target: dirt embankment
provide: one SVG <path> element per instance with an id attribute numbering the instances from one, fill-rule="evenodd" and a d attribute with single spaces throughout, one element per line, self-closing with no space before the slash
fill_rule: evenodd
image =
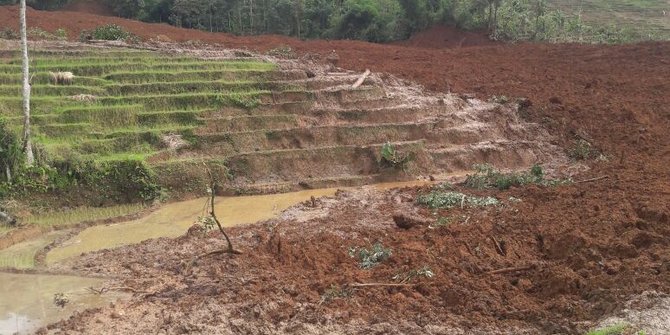
<path id="1" fill-rule="evenodd" d="M 439 49 L 446 48 L 459 48 L 477 46 L 487 46 L 500 44 L 502 43 L 491 40 L 486 32 L 465 31 L 452 26 L 438 25 L 415 34 L 407 40 L 395 42 L 392 44 L 410 47 Z"/>
<path id="2" fill-rule="evenodd" d="M 100 1 L 96 0 L 79 0 L 75 1 L 72 1 L 65 5 L 60 11 L 65 11 L 83 13 L 93 14 L 103 16 L 114 16 L 115 14 L 110 6 Z"/>
<path id="3" fill-rule="evenodd" d="M 189 236 L 174 240 L 164 239 L 85 256 L 67 266 L 79 272 L 122 276 L 122 285 L 142 292 L 130 303 L 82 315 L 53 329 L 69 333 L 96 333 L 107 329 L 130 334 L 152 332 L 163 329 L 170 333 L 182 331 L 206 333 L 252 333 L 272 329 L 271 333 L 368 333 L 372 331 L 398 333 L 535 334 L 575 334 L 584 331 L 592 322 L 621 308 L 628 297 L 649 290 L 670 292 L 670 251 L 668 247 L 668 204 L 639 195 L 631 195 L 612 180 L 555 188 L 533 187 L 502 192 L 474 192 L 503 199 L 501 207 L 452 209 L 433 215 L 429 209 L 415 206 L 413 199 L 428 189 L 406 189 L 383 194 L 362 191 L 341 193 L 334 199 L 318 200 L 314 208 L 310 204 L 286 214 L 283 220 L 231 230 L 232 235 L 243 255 L 215 255 L 192 262 L 197 256 L 225 245 L 217 233 L 204 237 L 194 229 Z M 368 247 L 377 242 L 392 250 L 392 257 L 369 270 L 362 269 L 350 253 L 351 247 Z M 394 212 L 421 218 L 411 229 L 401 229 L 394 224 Z M 411 272 L 429 268 L 433 277 Z M 662 186 L 648 188 L 649 193 L 663 192 Z M 449 218 L 448 223 L 437 224 L 437 217 Z"/>

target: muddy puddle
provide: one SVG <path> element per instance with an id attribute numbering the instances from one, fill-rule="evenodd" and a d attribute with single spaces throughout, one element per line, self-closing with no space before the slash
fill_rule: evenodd
<path id="1" fill-rule="evenodd" d="M 111 225 L 97 226 L 86 229 L 80 233 L 49 252 L 46 257 L 46 263 L 51 264 L 88 252 L 138 243 L 148 239 L 163 237 L 176 237 L 182 235 L 202 215 L 207 199 L 202 198 L 188 201 L 167 204 L 145 217 L 135 220 Z M 217 215 L 223 225 L 227 227 L 253 223 L 273 218 L 286 209 L 301 202 L 308 200 L 312 197 L 333 196 L 339 188 L 309 190 L 279 194 L 231 197 L 218 197 L 215 205 Z M 385 189 L 426 184 L 426 181 L 411 181 L 379 184 L 367 186 L 378 189 Z"/>
<path id="2" fill-rule="evenodd" d="M 102 295 L 95 294 L 87 288 L 92 287 L 100 287 L 105 280 L 99 279 L 65 276 L 39 275 L 4 273 L 0 272 L 0 334 L 26 334 L 34 332 L 39 327 L 68 317 L 76 311 L 82 311 L 88 308 L 100 307 L 125 296 L 120 293 L 106 293 Z M 62 308 L 54 304 L 54 295 L 62 293 L 67 302 Z"/>

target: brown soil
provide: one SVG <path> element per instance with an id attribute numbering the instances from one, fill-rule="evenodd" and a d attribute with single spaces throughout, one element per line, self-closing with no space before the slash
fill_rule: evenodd
<path id="1" fill-rule="evenodd" d="M 84 13 L 93 14 L 103 16 L 114 16 L 113 10 L 106 4 L 100 1 L 94 0 L 78 0 L 76 1 L 72 1 L 65 5 L 61 10 L 64 11 Z"/>
<path id="2" fill-rule="evenodd" d="M 495 45 L 500 43 L 491 40 L 485 32 L 474 32 L 466 31 L 450 26 L 438 25 L 413 35 L 410 39 L 393 43 L 393 44 L 418 48 L 431 48 L 435 49 L 448 48 L 458 48 L 476 46 L 480 46 Z"/>
<path id="3" fill-rule="evenodd" d="M 531 105 L 523 116 L 544 125 L 568 151 L 579 138 L 589 141 L 604 154 L 599 161 L 589 161 L 592 170 L 579 179 L 606 176 L 610 178 L 559 187 L 528 187 L 491 193 L 500 199 L 521 198 L 498 209 L 458 209 L 439 214 L 457 219 L 446 228 L 432 229 L 421 225 L 407 230 L 396 228 L 391 216 L 399 211 L 435 220 L 429 211 L 412 204 L 416 193 L 426 190 L 409 189 L 385 194 L 373 193 L 342 194 L 335 200 L 323 200 L 312 219 L 301 223 L 289 215 L 282 221 L 231 230 L 243 256 L 215 255 L 188 266 L 195 256 L 222 244 L 211 237 L 188 236 L 176 240 L 162 239 L 120 249 L 90 254 L 67 266 L 81 272 L 104 273 L 121 277 L 122 285 L 139 292 L 131 303 L 84 313 L 51 328 L 54 333 L 155 333 L 162 329 L 170 333 L 323 333 L 327 332 L 364 333 L 578 333 L 597 320 L 621 308 L 629 297 L 647 290 L 670 293 L 670 184 L 670 79 L 670 42 L 614 46 L 518 44 L 449 49 L 419 48 L 348 41 L 302 41 L 280 36 L 238 37 L 82 14 L 30 11 L 29 23 L 50 31 L 62 27 L 74 32 L 108 22 L 119 23 L 147 39 L 161 34 L 177 42 L 196 39 L 231 47 L 267 50 L 286 43 L 301 53 L 325 55 L 335 49 L 344 68 L 388 72 L 423 84 L 430 90 L 529 98 Z M 348 247 L 368 245 L 378 240 L 394 250 L 390 260 L 371 270 L 362 270 L 347 254 Z M 417 278 L 408 286 L 352 287 L 351 283 L 391 283 L 395 273 L 428 266 L 436 273 L 433 278 Z M 16 7 L 0 8 L 0 22 L 16 22 Z M 493 274 L 487 272 L 514 267 L 525 269 Z"/>

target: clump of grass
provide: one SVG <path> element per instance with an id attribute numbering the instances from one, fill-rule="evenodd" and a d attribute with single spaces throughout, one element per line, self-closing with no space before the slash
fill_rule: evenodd
<path id="1" fill-rule="evenodd" d="M 21 39 L 19 33 L 15 30 L 11 28 L 5 27 L 6 28 L 0 29 L 0 39 L 15 40 Z"/>
<path id="2" fill-rule="evenodd" d="M 585 335 L 622 335 L 630 333 L 631 328 L 629 324 L 623 323 L 619 323 L 595 330 L 589 332 Z M 639 332 L 635 334 L 641 335 L 645 333 L 644 332 Z"/>
<path id="3" fill-rule="evenodd" d="M 130 204 L 128 205 L 122 205 L 98 208 L 85 207 L 77 208 L 72 210 L 49 213 L 29 217 L 26 219 L 26 223 L 39 225 L 42 226 L 59 226 L 76 224 L 81 222 L 103 220 L 139 212 L 144 208 L 141 204 Z"/>
<path id="4" fill-rule="evenodd" d="M 349 288 L 343 287 L 333 284 L 327 289 L 326 289 L 321 298 L 321 303 L 327 303 L 336 299 L 344 299 L 349 298 L 353 294 L 353 290 Z"/>
<path id="5" fill-rule="evenodd" d="M 389 166 L 398 169 L 404 170 L 408 164 L 413 158 L 411 153 L 403 153 L 396 149 L 395 145 L 387 141 L 381 148 L 381 164 Z"/>
<path id="6" fill-rule="evenodd" d="M 259 106 L 261 102 L 257 95 L 251 94 L 246 94 L 234 92 L 224 96 L 220 96 L 218 100 L 224 105 L 227 105 L 244 109 L 249 110 L 253 109 Z"/>
<path id="7" fill-rule="evenodd" d="M 593 147 L 591 143 L 583 139 L 580 139 L 575 141 L 568 151 L 568 156 L 575 160 L 587 160 L 599 156 L 598 150 Z"/>
<path id="8" fill-rule="evenodd" d="M 516 172 L 504 173 L 487 164 L 481 164 L 474 167 L 476 173 L 472 175 L 468 175 L 464 184 L 466 187 L 478 189 L 495 188 L 502 190 L 529 184 L 534 184 L 550 186 L 555 186 L 568 183 L 571 180 L 549 180 L 545 179 L 544 171 L 541 166 L 535 165 L 526 172 Z"/>
<path id="9" fill-rule="evenodd" d="M 122 27 L 118 25 L 112 24 L 108 24 L 106 25 L 99 26 L 90 31 L 83 30 L 80 35 L 80 40 L 85 41 L 92 40 L 111 40 L 109 41 L 120 40 L 125 41 L 132 40 L 136 40 L 137 36 L 127 31 Z"/>
<path id="10" fill-rule="evenodd" d="M 432 209 L 448 209 L 459 206 L 477 207 L 481 207 L 497 205 L 501 202 L 497 199 L 492 197 L 480 197 L 467 195 L 459 192 L 449 191 L 432 190 L 429 194 L 420 195 L 417 199 L 417 202 Z"/>
<path id="11" fill-rule="evenodd" d="M 391 257 L 392 253 L 391 248 L 385 248 L 381 243 L 377 242 L 369 249 L 362 247 L 356 247 L 350 248 L 349 253 L 350 257 L 357 258 L 359 262 L 359 266 L 364 269 L 370 269 L 378 265 L 382 262 L 386 260 Z"/>

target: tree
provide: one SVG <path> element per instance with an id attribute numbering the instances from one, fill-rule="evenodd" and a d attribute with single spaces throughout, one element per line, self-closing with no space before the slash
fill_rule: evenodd
<path id="1" fill-rule="evenodd" d="M 26 156 L 26 162 L 28 166 L 34 165 L 34 159 L 30 131 L 30 98 L 31 92 L 29 72 L 28 46 L 27 39 L 26 10 L 26 0 L 21 0 L 20 5 L 20 32 L 21 36 L 22 58 L 23 86 L 23 109 L 24 117 L 23 140 L 23 150 Z"/>

